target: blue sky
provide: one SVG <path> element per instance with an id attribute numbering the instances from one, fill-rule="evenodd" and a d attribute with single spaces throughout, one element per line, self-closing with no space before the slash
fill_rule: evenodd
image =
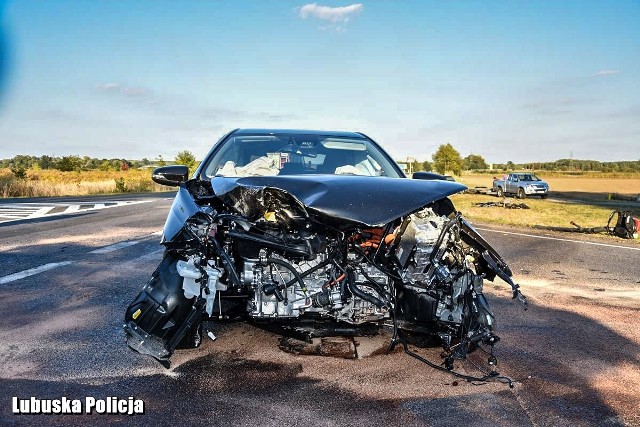
<path id="1" fill-rule="evenodd" d="M 38 1 L 21 0 L 3 3 L 2 20 L 6 64 L 0 101 L 0 159 L 20 154 L 79 155 L 134 158 L 173 158 L 176 152 L 189 148 L 200 159 L 224 132 L 239 127 L 284 127 L 362 131 L 377 140 L 397 159 L 410 155 L 427 160 L 439 145 L 448 141 L 464 155 L 481 154 L 490 162 L 554 160 L 567 157 L 606 160 L 640 159 L 640 1 L 408 1 L 398 2 L 274 1 Z"/>

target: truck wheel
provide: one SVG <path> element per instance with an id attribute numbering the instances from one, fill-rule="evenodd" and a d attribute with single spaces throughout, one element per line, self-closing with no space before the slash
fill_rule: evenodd
<path id="1" fill-rule="evenodd" d="M 522 199 L 526 198 L 526 195 L 524 190 L 521 186 L 519 189 L 518 187 L 517 198 Z"/>
<path id="2" fill-rule="evenodd" d="M 500 187 L 498 187 L 496 191 L 497 195 L 497 197 L 503 197 L 504 195 L 503 189 Z"/>

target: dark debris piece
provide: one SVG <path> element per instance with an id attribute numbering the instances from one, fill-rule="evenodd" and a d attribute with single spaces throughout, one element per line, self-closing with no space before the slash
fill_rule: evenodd
<path id="1" fill-rule="evenodd" d="M 481 207 L 497 207 L 511 209 L 530 209 L 530 207 L 524 203 L 501 202 L 496 202 L 493 201 L 489 202 L 480 202 L 474 203 L 474 206 Z"/>

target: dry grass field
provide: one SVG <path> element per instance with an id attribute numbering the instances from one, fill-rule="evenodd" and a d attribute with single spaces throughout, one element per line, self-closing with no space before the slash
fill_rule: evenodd
<path id="1" fill-rule="evenodd" d="M 9 169 L 0 169 L 0 197 L 40 197 L 85 195 L 133 192 L 167 191 L 167 187 L 153 183 L 150 170 L 106 171 L 63 172 L 56 170 L 27 170 L 27 179 L 16 179 Z"/>
<path id="2" fill-rule="evenodd" d="M 634 174 L 621 174 L 617 177 L 605 174 L 598 176 L 573 176 L 563 175 L 556 173 L 548 173 L 540 172 L 537 175 L 548 183 L 553 194 L 559 193 L 568 196 L 574 195 L 581 198 L 606 200 L 609 193 L 614 193 L 628 195 L 636 195 L 640 194 L 640 175 Z M 462 177 L 455 179 L 471 188 L 478 186 L 492 187 L 492 175 L 484 174 L 463 174 Z M 500 176 L 503 174 L 497 172 L 495 176 Z"/>
<path id="3" fill-rule="evenodd" d="M 546 174 L 542 172 L 537 176 L 549 183 L 551 190 L 551 199 L 529 198 L 522 200 L 511 198 L 505 199 L 516 203 L 523 202 L 531 209 L 512 209 L 474 206 L 479 202 L 502 201 L 493 196 L 477 194 L 463 194 L 451 196 L 457 208 L 472 221 L 527 227 L 538 225 L 557 227 L 572 227 L 571 220 L 583 227 L 605 227 L 612 210 L 630 210 L 634 216 L 640 217 L 640 203 L 631 201 L 609 201 L 609 195 L 613 193 L 628 196 L 636 196 L 640 194 L 640 176 L 636 174 L 622 174 L 615 176 L 604 174 L 593 176 L 569 176 L 554 172 Z M 471 188 L 479 186 L 492 187 L 492 175 L 484 174 L 464 174 L 456 180 Z"/>

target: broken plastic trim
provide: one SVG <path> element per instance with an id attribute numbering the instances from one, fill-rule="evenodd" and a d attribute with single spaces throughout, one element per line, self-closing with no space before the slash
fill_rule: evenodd
<path id="1" fill-rule="evenodd" d="M 141 328 L 131 321 L 124 325 L 124 329 L 127 335 L 126 338 L 127 345 L 132 349 L 144 355 L 148 355 L 156 359 L 164 368 L 170 368 L 170 358 L 178 345 L 185 335 L 197 321 L 198 323 L 205 311 L 205 300 L 199 297 L 191 309 L 191 311 L 184 322 L 172 338 L 166 343 L 161 339 L 149 334 Z"/>
<path id="2" fill-rule="evenodd" d="M 396 345 L 401 344 L 405 353 L 410 356 L 418 360 L 436 370 L 448 373 L 458 378 L 463 379 L 468 382 L 479 382 L 484 383 L 494 381 L 508 384 L 510 388 L 514 388 L 514 382 L 511 378 L 501 375 L 495 371 L 481 377 L 471 376 L 454 371 L 452 364 L 445 359 L 445 367 L 441 366 L 410 350 L 407 342 L 399 336 L 400 332 L 397 323 L 395 313 L 396 312 L 392 311 L 393 333 L 387 352 L 390 353 L 394 349 Z M 495 358 L 491 352 L 491 356 L 495 361 Z"/>
<path id="3" fill-rule="evenodd" d="M 507 275 L 498 265 L 496 261 L 493 257 L 487 250 L 482 253 L 483 260 L 484 259 L 492 270 L 504 281 L 511 286 L 512 290 L 512 299 L 517 299 L 524 305 L 524 309 L 527 310 L 528 308 L 528 304 L 525 296 L 521 293 L 519 285 L 514 283 L 510 276 Z"/>

